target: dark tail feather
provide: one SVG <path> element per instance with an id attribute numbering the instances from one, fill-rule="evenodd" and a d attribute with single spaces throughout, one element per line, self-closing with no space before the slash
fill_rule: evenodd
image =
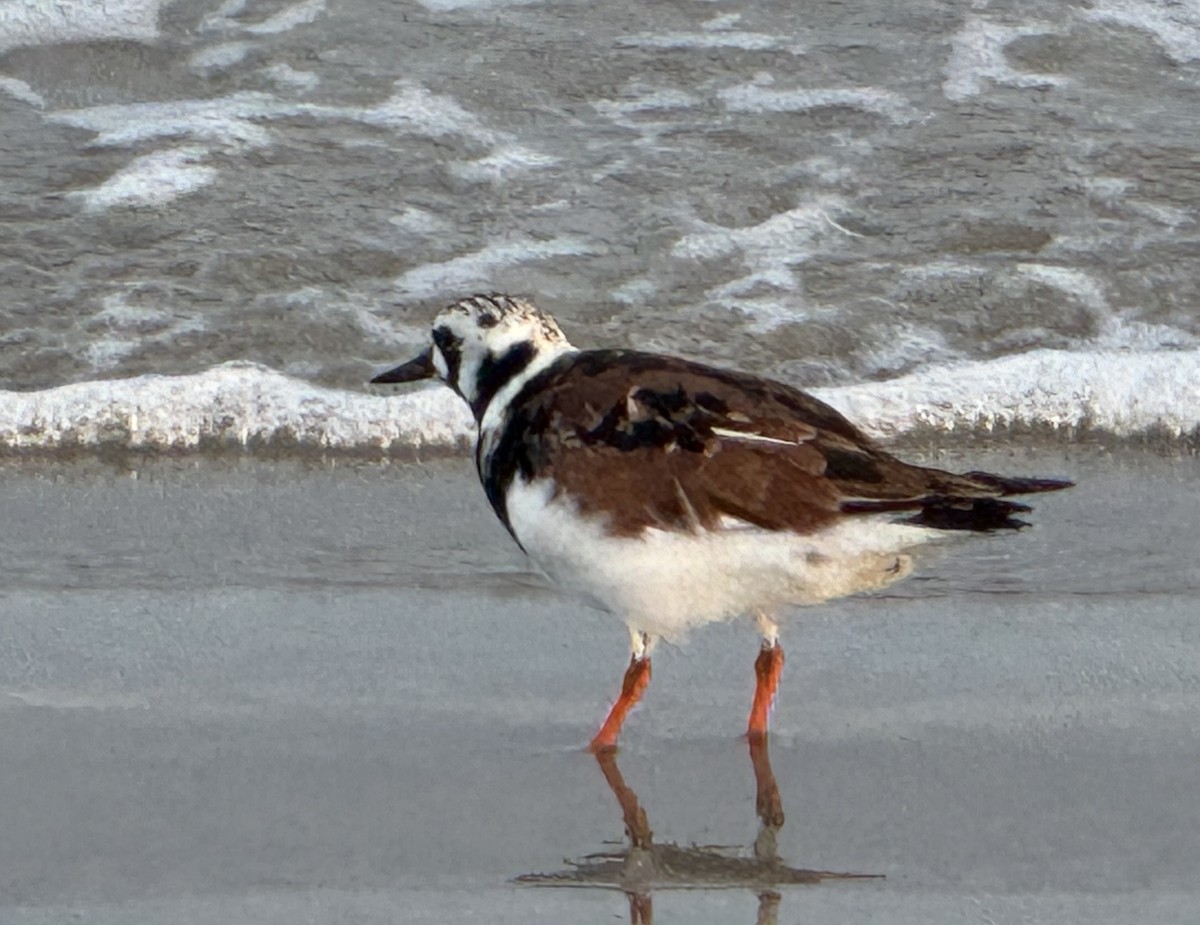
<path id="1" fill-rule="evenodd" d="M 1031 512 L 1030 506 L 997 498 L 967 498 L 951 496 L 927 496 L 919 499 L 893 500 L 860 500 L 843 502 L 840 509 L 846 513 L 879 513 L 918 510 L 907 522 L 918 525 L 947 530 L 989 531 L 999 529 L 1019 529 L 1030 524 L 1011 515 Z"/>
<path id="2" fill-rule="evenodd" d="M 1015 518 L 1014 514 L 1027 513 L 1032 510 L 1028 505 L 992 498 L 950 498 L 928 499 L 919 512 L 909 519 L 909 523 L 946 530 L 990 531 L 1000 529 L 1019 529 L 1029 526 L 1028 522 Z"/>
<path id="3" fill-rule="evenodd" d="M 1030 525 L 1013 515 L 1031 512 L 1030 506 L 1002 499 L 1006 496 L 1039 493 L 1065 489 L 1073 486 L 1073 481 L 1061 480 L 1006 477 L 980 471 L 970 472 L 959 476 L 927 469 L 933 477 L 927 482 L 929 494 L 901 499 L 859 499 L 841 502 L 840 509 L 846 513 L 882 513 L 904 511 L 917 511 L 907 522 L 923 526 L 946 530 L 990 531 L 1000 529 L 1019 529 Z M 974 496 L 990 492 L 995 494 L 990 497 Z"/>
<path id="4" fill-rule="evenodd" d="M 1005 477 L 981 471 L 974 471 L 964 474 L 965 478 L 997 490 L 1003 496 L 1030 494 L 1061 490 L 1072 487 L 1075 482 L 1064 480 Z"/>

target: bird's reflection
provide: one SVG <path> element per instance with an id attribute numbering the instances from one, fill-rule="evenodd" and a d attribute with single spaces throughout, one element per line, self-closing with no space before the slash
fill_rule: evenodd
<path id="1" fill-rule="evenodd" d="M 786 885 L 815 884 L 825 880 L 873 878 L 878 875 L 837 872 L 790 867 L 777 854 L 777 839 L 786 817 L 770 760 L 767 734 L 748 735 L 747 743 L 756 784 L 756 811 L 759 823 L 752 853 L 707 846 L 684 847 L 668 842 L 655 842 L 646 813 L 633 789 L 626 783 L 618 766 L 616 748 L 600 749 L 595 756 L 602 773 L 621 810 L 628 842 L 624 850 L 600 852 L 569 863 L 572 868 L 555 873 L 526 875 L 516 878 L 518 882 L 542 886 L 591 886 L 620 888 L 628 897 L 631 925 L 650 925 L 653 920 L 652 894 L 655 889 L 749 888 L 758 894 L 757 925 L 776 922 L 781 895 L 776 888 Z"/>

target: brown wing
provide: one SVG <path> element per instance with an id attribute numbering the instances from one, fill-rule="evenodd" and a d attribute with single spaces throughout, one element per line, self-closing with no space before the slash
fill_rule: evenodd
<path id="1" fill-rule="evenodd" d="M 526 478 L 551 477 L 585 514 L 603 516 L 614 534 L 634 535 L 651 526 L 680 529 L 715 528 L 727 517 L 768 529 L 812 532 L 850 513 L 923 507 L 931 497 L 992 498 L 1005 493 L 996 484 L 905 464 L 884 451 L 829 405 L 780 383 L 670 357 L 626 351 L 587 351 L 573 356 L 539 376 L 514 402 L 508 427 L 481 470 L 490 499 L 505 523 L 504 488 L 518 471 Z"/>

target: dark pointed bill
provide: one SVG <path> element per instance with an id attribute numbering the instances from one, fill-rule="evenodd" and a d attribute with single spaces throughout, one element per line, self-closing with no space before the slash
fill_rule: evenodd
<path id="1" fill-rule="evenodd" d="M 379 375 L 369 381 L 373 384 L 389 384 L 413 382 L 428 379 L 437 376 L 437 371 L 432 360 L 432 347 L 411 360 Z"/>

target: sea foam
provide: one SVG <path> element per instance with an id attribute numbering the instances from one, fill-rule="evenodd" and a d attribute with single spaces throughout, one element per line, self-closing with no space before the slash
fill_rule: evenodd
<path id="1" fill-rule="evenodd" d="M 1055 33 L 1055 29 L 1049 25 L 1030 24 L 1019 26 L 1009 26 L 995 23 L 981 16 L 971 16 L 951 40 L 951 53 L 944 70 L 943 92 L 948 99 L 957 102 L 979 95 L 987 90 L 989 81 L 996 84 L 1019 87 L 1061 86 L 1066 82 L 1064 77 L 1053 74 L 1023 73 L 1011 66 L 1006 55 L 1007 46 L 1019 38 Z"/>
<path id="2" fill-rule="evenodd" d="M 1125 437 L 1156 430 L 1179 438 L 1200 431 L 1200 350 L 1148 352 L 1038 350 L 997 359 L 936 366 L 893 380 L 820 390 L 815 393 L 877 436 L 895 436 L 918 429 L 985 432 L 1014 427 L 1029 427 L 1065 430 L 1088 429 Z"/>
<path id="3" fill-rule="evenodd" d="M 38 2 L 0 2 L 0 52 L 16 47 L 86 42 L 104 39 L 124 39 L 136 41 L 149 41 L 159 37 L 158 18 L 160 8 L 167 5 L 166 0 L 108 0 L 100 4 L 93 0 L 56 0 L 52 3 Z"/>
<path id="4" fill-rule="evenodd" d="M 230 362 L 198 374 L 177 376 L 149 375 L 121 380 L 87 381 L 36 392 L 0 392 L 0 447 L 18 450 L 47 450 L 109 447 L 151 451 L 188 450 L 209 446 L 251 447 L 261 443 L 350 450 L 382 448 L 397 444 L 414 448 L 464 446 L 472 427 L 468 410 L 448 388 L 428 387 L 400 396 L 388 397 L 317 387 L 256 364 Z"/>
<path id="5" fill-rule="evenodd" d="M 79 193 L 90 211 L 103 210 L 119 205 L 134 206 L 159 205 L 208 185 L 215 181 L 218 171 L 213 167 L 197 163 L 207 155 L 207 150 L 193 146 L 155 151 L 138 157 L 99 186 Z"/>
<path id="6" fill-rule="evenodd" d="M 463 403 L 446 387 L 428 386 L 393 396 L 322 388 L 255 364 L 230 363 L 190 376 L 151 375 L 122 380 L 88 381 L 35 392 L 0 392 L 0 449 L 11 451 L 87 450 L 104 447 L 146 451 L 185 451 L 208 447 L 297 446 L 334 451 L 375 452 L 390 448 L 466 448 L 475 428 Z M 896 379 L 813 391 L 875 436 L 894 437 L 919 429 L 978 433 L 1024 427 L 1071 432 L 1083 428 L 1126 438 L 1151 431 L 1179 437 L 1200 433 L 1200 350 L 1140 352 L 1040 350 L 998 359 L 936 366 Z"/>

